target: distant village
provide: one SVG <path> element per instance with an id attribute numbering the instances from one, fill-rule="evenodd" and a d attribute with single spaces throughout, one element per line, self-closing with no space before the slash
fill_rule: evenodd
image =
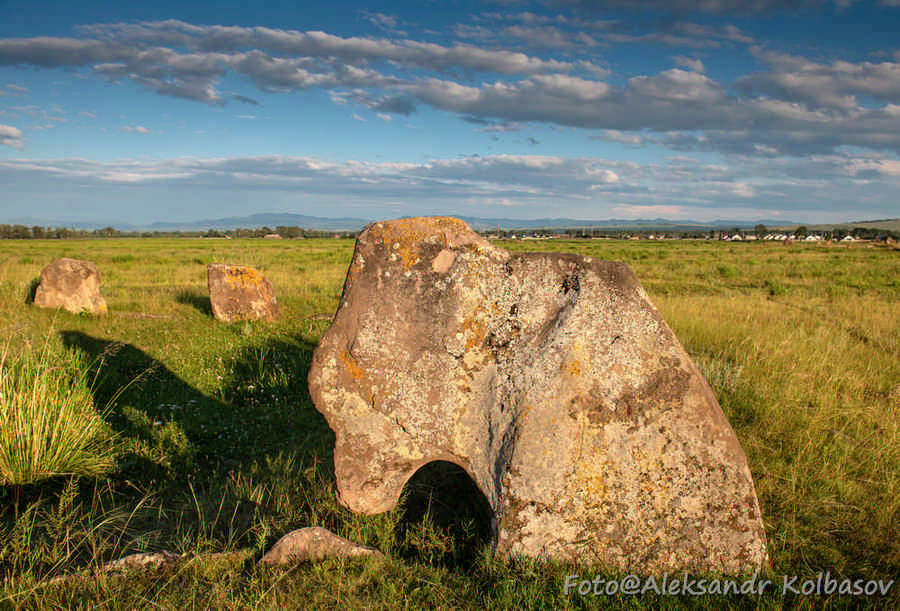
<path id="1" fill-rule="evenodd" d="M 680 240 L 753 241 L 764 241 L 790 243 L 802 242 L 807 243 L 827 243 L 838 242 L 845 243 L 878 241 L 894 244 L 900 237 L 900 233 L 889 230 L 858 227 L 811 231 L 802 225 L 791 231 L 771 231 L 764 226 L 759 225 L 752 229 L 735 228 L 728 230 L 719 229 L 679 231 L 663 231 L 651 229 L 641 230 L 616 230 L 592 228 L 585 228 L 558 230 L 497 230 L 480 233 L 488 239 L 535 240 L 562 239 L 612 239 L 635 240 Z"/>

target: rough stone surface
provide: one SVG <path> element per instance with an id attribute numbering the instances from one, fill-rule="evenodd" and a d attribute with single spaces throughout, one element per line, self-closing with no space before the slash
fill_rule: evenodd
<path id="1" fill-rule="evenodd" d="M 272 287 L 260 272 L 250 267 L 224 264 L 211 264 L 207 266 L 208 276 L 208 286 L 213 315 L 219 320 L 228 323 L 246 320 L 264 319 L 268 321 L 273 321 L 280 317 L 280 310 Z"/>
<path id="2" fill-rule="evenodd" d="M 150 553 L 136 553 L 104 564 L 101 568 L 101 572 L 106 573 L 121 573 L 133 571 L 142 572 L 161 571 L 172 567 L 178 564 L 183 559 L 182 555 L 163 550 L 165 551 Z"/>
<path id="3" fill-rule="evenodd" d="M 292 531 L 281 538 L 274 545 L 259 561 L 259 566 L 270 567 L 313 561 L 318 561 L 331 557 L 346 557 L 369 556 L 384 557 L 378 549 L 357 544 L 337 535 L 322 527 L 307 527 Z"/>
<path id="4" fill-rule="evenodd" d="M 107 307 L 104 299 L 100 294 L 100 277 L 96 266 L 93 262 L 61 257 L 42 269 L 40 283 L 35 292 L 34 303 L 37 307 L 50 308 L 57 308 L 61 307 L 74 314 L 85 312 L 96 315 L 107 315 Z"/>
<path id="5" fill-rule="evenodd" d="M 356 512 L 377 513 L 394 507 L 407 480 L 425 463 L 442 459 L 463 467 L 484 494 L 494 512 L 498 553 L 508 556 L 548 557 L 647 572 L 682 571 L 753 572 L 768 564 L 765 534 L 747 460 L 711 389 L 626 265 L 570 254 L 511 253 L 487 243 L 456 218 L 417 218 L 371 224 L 359 236 L 335 320 L 316 348 L 309 376 L 312 397 L 336 434 L 335 469 L 340 502 Z"/>

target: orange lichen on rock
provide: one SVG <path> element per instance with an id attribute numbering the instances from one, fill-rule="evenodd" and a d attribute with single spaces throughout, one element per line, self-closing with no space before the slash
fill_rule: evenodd
<path id="1" fill-rule="evenodd" d="M 416 217 L 372 224 L 367 228 L 375 242 L 383 244 L 388 252 L 399 257 L 403 263 L 403 270 L 407 271 L 422 260 L 424 246 L 439 246 L 441 250 L 446 249 L 450 243 L 450 236 L 459 232 L 460 224 L 465 225 L 461 220 L 450 217 Z"/>
<path id="2" fill-rule="evenodd" d="M 340 358 L 346 367 L 351 376 L 357 380 L 361 380 L 366 377 L 364 371 L 357 363 L 349 351 L 346 350 L 341 354 Z"/>
<path id="3" fill-rule="evenodd" d="M 227 266 L 225 269 L 225 281 L 229 283 L 233 288 L 249 288 L 256 287 L 265 281 L 264 276 L 256 270 L 252 268 L 244 266 Z"/>

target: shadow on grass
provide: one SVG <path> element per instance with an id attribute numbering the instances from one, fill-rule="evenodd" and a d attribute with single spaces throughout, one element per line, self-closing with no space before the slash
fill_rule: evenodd
<path id="1" fill-rule="evenodd" d="M 174 480 L 216 478 L 233 469 L 243 467 L 286 451 L 292 452 L 300 462 L 312 461 L 330 465 L 334 446 L 334 437 L 323 416 L 314 408 L 306 382 L 314 346 L 302 340 L 271 339 L 260 345 L 246 347 L 226 362 L 222 392 L 212 397 L 191 386 L 160 362 L 132 345 L 95 338 L 79 331 L 62 331 L 60 335 L 66 348 L 83 351 L 92 363 L 93 393 L 97 406 L 111 406 L 107 419 L 125 445 L 142 448 L 120 459 L 120 477 L 157 479 L 165 472 Z"/>
<path id="2" fill-rule="evenodd" d="M 160 362 L 133 345 L 96 338 L 79 331 L 67 330 L 60 334 L 67 349 L 83 351 L 92 363 L 93 393 L 97 406 L 111 405 L 107 418 L 125 449 L 109 479 L 118 482 L 116 489 L 132 485 L 144 490 L 165 491 L 166 502 L 188 508 L 192 527 L 203 532 L 203 515 L 220 514 L 219 502 L 232 509 L 246 533 L 260 516 L 271 515 L 274 533 L 310 524 L 311 517 L 339 531 L 346 514 L 335 500 L 333 462 L 334 436 L 323 416 L 315 409 L 308 393 L 307 379 L 314 345 L 299 338 L 274 338 L 244 348 L 224 362 L 221 391 L 212 397 L 191 386 Z M 410 560 L 464 570 L 476 564 L 482 552 L 492 542 L 491 513 L 486 499 L 466 472 L 452 463 L 437 461 L 424 466 L 407 482 L 403 514 L 394 531 L 400 544 L 396 553 Z M 175 537 L 176 525 L 158 523 L 162 539 Z M 252 544 L 252 535 L 240 533 L 239 539 Z"/>
<path id="3" fill-rule="evenodd" d="M 40 277 L 31 280 L 26 291 L 25 303 L 29 305 L 33 304 L 35 299 L 37 289 L 40 284 Z"/>
<path id="4" fill-rule="evenodd" d="M 207 316 L 213 316 L 211 302 L 209 296 L 190 290 L 181 290 L 176 296 L 176 301 L 181 304 L 192 306 Z"/>
<path id="5" fill-rule="evenodd" d="M 193 387 L 156 359 L 133 345 L 100 339 L 72 329 L 59 333 L 67 349 L 84 353 L 91 364 L 92 393 L 97 407 L 109 406 L 105 417 L 117 435 L 118 459 L 113 472 L 89 485 L 61 478 L 11 491 L 0 488 L 0 575 L 30 574 L 49 577 L 146 549 L 232 551 L 246 547 L 259 552 L 272 543 L 273 535 L 326 518 L 338 529 L 346 514 L 336 504 L 332 463 L 334 437 L 322 416 L 314 408 L 305 387 L 313 346 L 302 339 L 276 338 L 243 348 L 224 363 L 221 389 L 214 398 Z"/>

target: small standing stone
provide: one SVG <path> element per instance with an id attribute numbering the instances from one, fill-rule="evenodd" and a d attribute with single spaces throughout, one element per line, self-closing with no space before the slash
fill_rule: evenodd
<path id="1" fill-rule="evenodd" d="M 262 320 L 273 321 L 280 317 L 280 309 L 271 285 L 259 271 L 250 267 L 224 264 L 211 264 L 207 266 L 208 274 L 208 285 L 212 312 L 216 319 L 228 323 L 246 320 Z"/>
<path id="2" fill-rule="evenodd" d="M 44 308 L 57 308 L 61 307 L 74 314 L 85 312 L 95 315 L 107 315 L 107 306 L 100 292 L 100 277 L 96 266 L 93 262 L 61 257 L 42 269 L 40 283 L 35 294 L 34 305 Z"/>

